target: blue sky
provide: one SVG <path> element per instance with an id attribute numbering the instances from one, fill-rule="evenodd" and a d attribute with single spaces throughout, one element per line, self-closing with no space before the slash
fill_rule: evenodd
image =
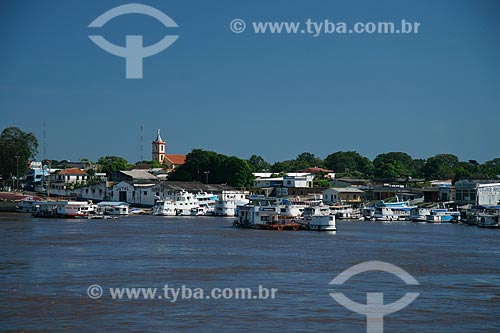
<path id="1" fill-rule="evenodd" d="M 169 153 L 187 153 L 194 147 L 246 158 L 255 153 L 271 162 L 293 158 L 306 150 L 322 158 L 338 150 L 355 150 L 370 158 L 388 151 L 404 151 L 416 158 L 426 158 L 439 153 L 452 153 L 464 160 L 473 159 L 483 162 L 499 156 L 500 92 L 500 1 L 395 1 L 199 1 L 179 0 L 138 2 L 157 8 L 171 17 L 180 28 L 167 28 L 153 18 L 143 15 L 126 15 L 113 19 L 100 29 L 88 28 L 89 23 L 106 11 L 128 1 L 74 0 L 49 0 L 45 1 L 3 0 L 0 4 L 0 128 L 16 126 L 35 133 L 40 142 L 39 159 L 43 152 L 43 123 L 46 122 L 46 158 L 78 160 L 86 157 L 93 160 L 106 155 L 124 156 L 130 163 L 140 160 L 140 126 L 144 126 L 144 158 L 150 159 L 151 143 L 160 127 Z M 420 33 L 408 35 L 346 34 L 319 35 L 254 34 L 249 27 L 255 21 L 303 21 L 310 20 L 354 23 L 358 21 L 416 21 L 421 23 Z M 165 51 L 144 60 L 142 80 L 125 80 L 125 59 L 107 53 L 90 41 L 88 34 L 100 34 L 116 45 L 124 45 L 126 35 L 144 35 L 144 45 L 154 44 L 167 34 L 179 34 L 179 39 Z M 247 21 L 247 30 L 240 34 L 232 33 L 228 25 L 235 17 Z"/>

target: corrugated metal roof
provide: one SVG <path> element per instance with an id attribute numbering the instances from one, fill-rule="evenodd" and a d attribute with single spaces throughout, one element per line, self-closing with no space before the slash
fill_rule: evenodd
<path id="1" fill-rule="evenodd" d="M 139 179 L 154 180 L 158 178 L 146 171 L 142 170 L 133 170 L 129 171 L 120 171 L 120 172 L 133 178 L 134 179 Z"/>
<path id="2" fill-rule="evenodd" d="M 338 191 L 336 192 L 349 193 L 363 193 L 365 192 L 361 190 L 353 187 L 349 187 L 341 188 L 336 187 L 334 188 L 329 188 L 326 190 L 332 189 Z"/>

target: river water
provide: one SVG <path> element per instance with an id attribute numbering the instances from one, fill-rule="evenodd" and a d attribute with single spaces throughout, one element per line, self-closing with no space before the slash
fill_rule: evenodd
<path id="1" fill-rule="evenodd" d="M 0 315 L 0 328 L 4 330 L 146 331 L 179 332 L 366 332 L 366 317 L 343 307 L 330 296 L 329 292 L 341 292 L 353 301 L 366 304 L 368 292 L 383 293 L 385 304 L 392 303 L 410 292 L 419 293 L 418 298 L 405 308 L 383 317 L 384 332 L 500 332 L 500 231 L 455 224 L 434 225 L 407 222 L 389 223 L 349 221 L 337 221 L 338 232 L 334 233 L 303 231 L 267 231 L 236 229 L 231 227 L 232 219 L 212 217 L 189 218 L 142 216 L 123 217 L 117 221 L 36 219 L 24 214 L 4 214 L 0 215 Z M 413 276 L 419 284 L 410 286 L 391 273 L 374 271 L 357 274 L 341 285 L 328 284 L 338 274 L 354 265 L 375 260 L 396 265 Z M 154 299 L 113 299 L 109 288 L 158 288 Z M 250 288 L 257 299 L 237 299 L 229 293 L 237 288 Z M 166 284 L 170 288 L 184 288 L 184 299 L 179 295 L 175 301 L 162 290 Z M 99 285 L 103 291 L 100 299 L 93 289 L 87 293 L 90 285 Z M 189 298 L 189 291 L 203 291 L 203 297 Z M 214 288 L 221 293 L 209 298 Z M 271 288 L 276 288 L 274 300 L 270 295 Z M 223 290 L 227 299 L 220 297 Z"/>

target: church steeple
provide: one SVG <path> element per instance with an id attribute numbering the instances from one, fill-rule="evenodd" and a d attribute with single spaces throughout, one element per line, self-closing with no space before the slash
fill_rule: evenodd
<path id="1" fill-rule="evenodd" d="M 153 161 L 157 161 L 162 164 L 163 164 L 164 160 L 165 160 L 166 148 L 166 142 L 162 140 L 160 133 L 160 129 L 158 129 L 157 135 L 156 139 L 152 142 L 152 159 Z"/>
<path id="2" fill-rule="evenodd" d="M 158 142 L 164 142 L 161 137 L 160 134 L 160 129 L 158 129 L 157 132 L 157 137 L 155 141 Z"/>

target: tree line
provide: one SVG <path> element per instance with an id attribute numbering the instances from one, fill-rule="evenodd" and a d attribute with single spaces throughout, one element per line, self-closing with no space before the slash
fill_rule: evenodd
<path id="1" fill-rule="evenodd" d="M 481 164 L 474 160 L 460 161 L 458 157 L 452 154 L 439 154 L 426 159 L 415 159 L 403 152 L 390 152 L 377 155 L 373 161 L 361 155 L 355 151 L 339 151 L 328 155 L 324 160 L 308 152 L 300 154 L 294 159 L 269 164 L 260 157 L 255 155 L 248 160 L 253 171 L 260 172 L 285 173 L 316 166 L 331 170 L 336 173 L 338 177 L 351 177 L 371 179 L 405 179 L 409 178 L 430 180 L 435 179 L 500 179 L 500 157 Z"/>
<path id="2" fill-rule="evenodd" d="M 262 157 L 258 155 L 253 155 L 247 159 L 243 159 L 233 156 L 227 156 L 216 152 L 199 149 L 193 149 L 186 157 L 186 162 L 174 170 L 168 179 L 183 181 L 199 181 L 205 183 L 224 183 L 234 187 L 247 188 L 253 186 L 253 172 L 265 172 L 278 175 L 290 172 L 294 172 L 311 167 L 319 167 L 331 170 L 336 173 L 337 177 L 351 177 L 369 179 L 424 179 L 428 180 L 437 179 L 451 179 L 455 181 L 461 179 L 500 179 L 500 158 L 496 158 L 481 164 L 475 160 L 461 161 L 457 156 L 450 154 L 440 154 L 424 159 L 415 159 L 403 152 L 391 152 L 379 154 L 372 161 L 355 151 L 338 151 L 330 154 L 322 159 L 309 152 L 301 153 L 294 159 L 269 163 Z M 17 174 L 21 176 L 26 175 L 29 160 L 34 158 L 38 150 L 38 142 L 33 133 L 26 133 L 15 127 L 10 127 L 3 130 L 0 136 L 0 176 L 6 180 Z M 109 174 L 115 171 L 132 169 L 134 164 L 129 164 L 127 160 L 121 157 L 113 156 L 103 156 L 95 163 L 85 159 L 81 160 L 93 166 L 93 170 Z M 48 161 L 52 168 L 63 168 L 68 161 Z M 146 162 L 151 163 L 152 167 L 162 167 L 157 161 L 142 161 L 135 164 Z"/>

